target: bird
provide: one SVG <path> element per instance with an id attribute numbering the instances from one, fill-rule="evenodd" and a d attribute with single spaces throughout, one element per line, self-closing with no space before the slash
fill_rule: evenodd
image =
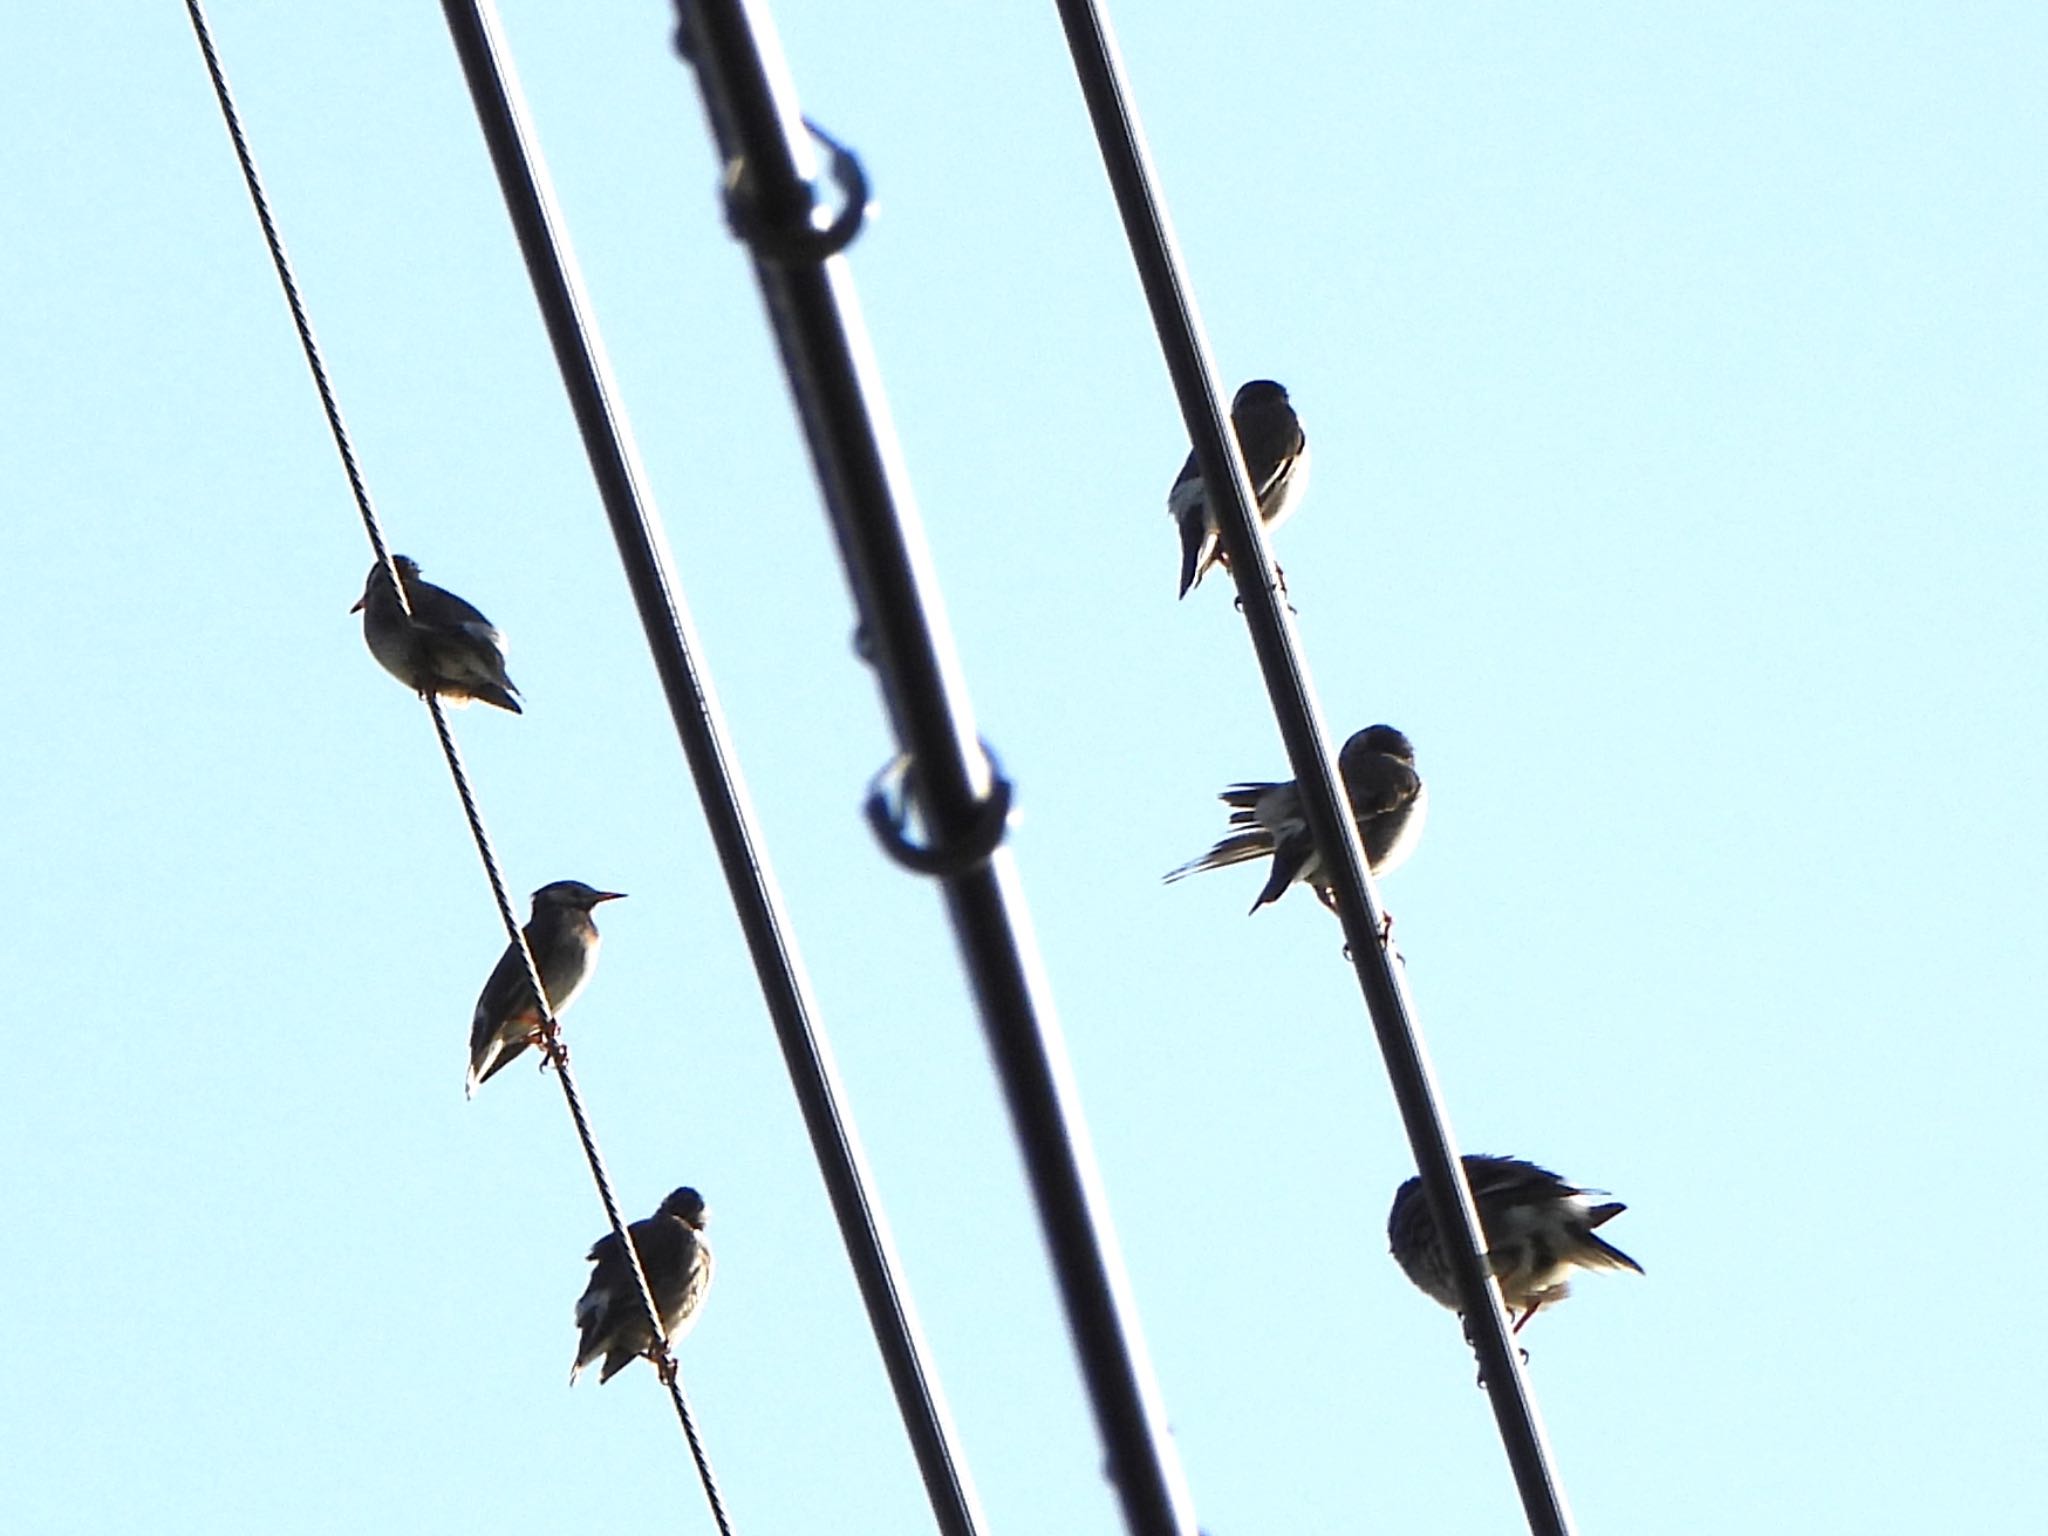
<path id="1" fill-rule="evenodd" d="M 600 947 L 600 936 L 591 915 L 596 904 L 623 898 L 623 893 L 601 891 L 576 880 L 549 883 L 532 894 L 532 915 L 523 932 L 546 991 L 549 1007 L 558 1016 L 567 1009 L 588 980 Z M 542 1021 L 518 946 L 508 945 L 481 991 L 473 1014 L 466 1096 L 472 1097 L 478 1087 L 541 1038 Z"/>
<path id="2" fill-rule="evenodd" d="M 1478 1213 L 1489 1268 L 1499 1282 L 1517 1334 L 1542 1306 L 1560 1301 L 1569 1294 L 1569 1270 L 1629 1269 L 1642 1274 L 1642 1265 L 1594 1231 L 1627 1208 L 1619 1200 L 1596 1204 L 1589 1198 L 1606 1192 L 1573 1186 L 1549 1170 L 1518 1158 L 1470 1154 L 1461 1159 Z M 1398 1189 L 1387 1221 L 1391 1252 L 1410 1280 L 1439 1304 L 1463 1314 L 1451 1264 L 1418 1177 L 1410 1177 Z"/>
<path id="3" fill-rule="evenodd" d="M 1351 735 L 1338 753 L 1338 770 L 1372 873 L 1379 877 L 1399 867 L 1411 853 L 1427 816 L 1427 789 L 1414 766 L 1414 750 L 1407 736 L 1388 724 L 1375 724 Z M 1295 882 L 1309 883 L 1326 905 L 1334 906 L 1334 892 L 1314 844 L 1295 781 L 1236 783 L 1218 797 L 1232 808 L 1228 820 L 1237 829 L 1204 854 L 1163 876 L 1170 883 L 1195 873 L 1272 855 L 1274 865 L 1250 912 L 1277 900 Z"/>
<path id="4" fill-rule="evenodd" d="M 455 594 L 419 578 L 419 565 L 405 555 L 392 557 L 412 612 L 409 619 L 381 561 L 372 565 L 362 595 L 350 612 L 363 612 L 366 644 L 385 670 L 422 696 L 439 695 L 461 708 L 473 697 L 515 714 L 523 713 L 516 689 L 506 673 L 505 638 L 479 610 Z"/>
<path id="5" fill-rule="evenodd" d="M 1310 461 L 1307 440 L 1284 386 L 1261 378 L 1244 384 L 1233 398 L 1231 417 L 1263 524 L 1270 531 L 1276 529 L 1296 505 L 1306 486 Z M 1217 517 L 1192 451 L 1169 491 L 1168 510 L 1180 529 L 1182 554 L 1179 596 L 1184 599 L 1214 564 L 1228 565 L 1228 557 L 1221 548 Z"/>
<path id="6" fill-rule="evenodd" d="M 703 1234 L 709 1210 L 696 1188 L 677 1188 L 663 1200 L 653 1217 L 632 1223 L 628 1229 L 670 1345 L 689 1330 L 709 1288 L 713 1271 L 712 1252 Z M 590 1248 L 587 1260 L 595 1266 L 573 1315 L 581 1333 L 569 1384 L 601 1354 L 606 1358 L 598 1381 L 607 1382 L 634 1359 L 646 1355 L 667 1372 L 616 1233 L 607 1233 Z"/>

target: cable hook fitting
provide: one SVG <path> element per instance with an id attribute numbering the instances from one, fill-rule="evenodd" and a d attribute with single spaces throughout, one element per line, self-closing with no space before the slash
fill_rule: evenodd
<path id="1" fill-rule="evenodd" d="M 912 843 L 906 830 L 916 765 L 910 753 L 899 754 L 874 775 L 864 805 L 864 815 L 885 852 L 895 861 L 914 872 L 942 878 L 962 874 L 986 862 L 1003 843 L 1014 798 L 1014 789 L 985 740 L 977 742 L 990 773 L 990 790 L 977 807 L 973 822 L 961 837 L 948 845 Z"/>
<path id="2" fill-rule="evenodd" d="M 820 264 L 849 246 L 863 227 L 871 199 L 870 185 L 858 157 L 807 116 L 803 125 L 829 154 L 828 173 L 840 190 L 841 210 L 821 229 L 805 219 L 802 224 L 772 224 L 762 215 L 750 185 L 746 160 L 738 156 L 728 163 L 725 176 L 724 203 L 728 227 L 762 259 L 786 266 Z"/>

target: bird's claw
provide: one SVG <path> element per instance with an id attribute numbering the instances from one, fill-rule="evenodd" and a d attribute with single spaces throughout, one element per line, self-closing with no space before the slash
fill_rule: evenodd
<path id="1" fill-rule="evenodd" d="M 1382 948 L 1391 947 L 1391 938 L 1394 926 L 1393 914 L 1383 908 L 1377 937 Z M 1332 913 L 1341 915 L 1341 908 L 1334 888 L 1318 887 L 1316 893 L 1320 902 Z M 1348 944 L 1343 954 L 1347 960 L 1353 958 Z"/>

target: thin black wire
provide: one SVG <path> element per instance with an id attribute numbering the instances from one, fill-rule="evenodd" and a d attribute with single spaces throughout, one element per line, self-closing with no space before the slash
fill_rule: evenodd
<path id="1" fill-rule="evenodd" d="M 1113 35 L 1098 0 L 1055 0 L 1120 213 L 1210 499 L 1280 730 L 1324 867 L 1332 875 L 1348 945 L 1434 1218 L 1451 1255 L 1467 1325 L 1530 1528 L 1540 1536 L 1568 1536 L 1572 1522 L 1490 1271 L 1476 1214 L 1391 947 L 1353 818 L 1340 791 L 1328 739 L 1256 510 L 1250 482 L 1216 386 L 1216 372 L 1163 205 Z"/>
<path id="2" fill-rule="evenodd" d="M 576 267 L 575 257 L 523 99 L 510 50 L 492 6 L 465 0 L 444 0 L 444 13 L 643 626 L 856 1280 L 934 1514 L 943 1536 L 976 1536 L 980 1516 L 970 1477 L 916 1319 L 855 1129 L 843 1105 L 837 1071 L 757 833 L 708 674 L 695 659 L 699 647 L 660 522 Z"/>
<path id="3" fill-rule="evenodd" d="M 815 193 L 803 170 L 811 146 L 765 6 L 740 0 L 681 0 L 679 44 L 694 68 L 728 185 L 728 215 L 752 250 L 756 275 L 792 388 L 894 732 L 912 768 L 903 776 L 932 849 L 958 854 L 981 833 L 998 779 L 977 738 L 960 666 L 845 262 L 813 250 Z M 1012 859 L 1000 846 L 983 858 L 952 858 L 938 874 L 1033 1193 L 1049 1258 L 1127 1524 L 1142 1536 L 1197 1536 L 1192 1506 L 1146 1351 L 1069 1062 Z"/>
<path id="4" fill-rule="evenodd" d="M 278 230 L 276 226 L 199 0 L 187 0 L 187 9 L 257 215 L 280 280 L 342 462 L 379 562 L 385 565 L 403 607 L 409 616 L 411 606 L 391 561 L 333 391 Z"/>
<path id="5" fill-rule="evenodd" d="M 659 1348 L 653 1362 L 668 1387 L 721 1532 L 731 1536 L 721 1498 L 680 1383 L 669 1341 L 569 1066 L 568 1051 L 533 956 L 515 912 L 440 698 L 428 693 L 424 697 L 505 928 L 524 965 L 542 1021 L 542 1046 L 556 1069 L 571 1116 L 609 1222 L 624 1255 Z M 410 607 L 384 539 L 279 232 L 277 228 L 199 0 L 186 0 L 188 13 L 323 406 L 369 538 L 409 616 Z"/>

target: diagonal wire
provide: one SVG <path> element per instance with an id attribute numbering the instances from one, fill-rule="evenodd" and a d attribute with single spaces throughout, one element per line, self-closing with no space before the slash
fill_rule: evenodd
<path id="1" fill-rule="evenodd" d="M 862 195 L 845 151 L 833 150 L 834 171 L 846 189 L 847 207 L 827 230 L 818 228 L 807 132 L 766 6 L 761 0 L 679 0 L 679 48 L 694 70 L 725 177 L 728 219 L 751 249 L 755 274 L 806 436 L 888 716 L 902 750 L 894 776 L 931 843 L 915 850 L 873 797 L 870 814 L 894 858 L 939 880 L 1032 1192 L 1048 1257 L 1126 1524 L 1135 1536 L 1196 1536 L 1192 1500 L 1171 1439 L 1064 1042 L 1012 857 L 1002 845 L 1008 789 L 976 734 L 961 668 L 846 263 L 833 254 L 858 227 Z"/>
<path id="2" fill-rule="evenodd" d="M 1445 1236 L 1467 1326 L 1527 1519 L 1536 1536 L 1569 1536 L 1571 1519 L 1490 1271 L 1476 1213 L 1391 945 L 1352 817 L 1342 796 L 1325 730 L 1266 543 L 1235 433 L 1227 430 L 1215 369 L 1156 181 L 1113 34 L 1099 0 L 1055 0 L 1112 188 L 1220 532 L 1256 652 L 1322 863 L 1333 879 L 1350 954 L 1437 1228 Z"/>
<path id="3" fill-rule="evenodd" d="M 488 0 L 443 0 L 444 15 L 629 585 L 863 1304 L 941 1536 L 977 1536 L 981 1520 L 976 1494 L 899 1265 L 836 1068 L 752 813 L 654 500 L 588 299 L 501 23 Z"/>
<path id="4" fill-rule="evenodd" d="M 568 1050 L 529 945 L 513 907 L 466 770 L 439 698 L 429 693 L 424 698 L 506 931 L 521 958 L 541 1019 L 541 1044 L 555 1070 L 609 1223 L 625 1257 L 645 1313 L 658 1344 L 653 1363 L 667 1385 L 721 1532 L 729 1536 L 731 1527 L 676 1369 L 673 1352 L 570 1068 Z M 199 0 L 185 0 L 190 20 L 368 537 L 409 617 L 410 609 L 362 475 L 322 357 Z"/>

